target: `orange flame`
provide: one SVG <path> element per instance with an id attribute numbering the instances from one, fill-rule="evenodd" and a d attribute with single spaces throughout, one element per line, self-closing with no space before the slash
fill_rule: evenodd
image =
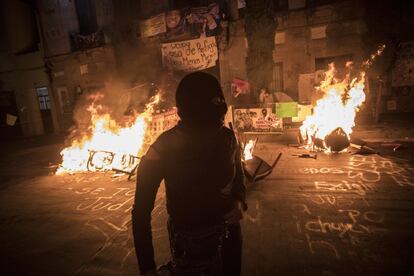
<path id="1" fill-rule="evenodd" d="M 342 81 L 337 79 L 335 67 L 333 63 L 329 64 L 329 69 L 325 73 L 325 78 L 316 89 L 320 90 L 323 94 L 322 98 L 318 100 L 313 108 L 313 114 L 307 117 L 300 128 L 300 132 L 307 145 L 312 147 L 316 137 L 324 141 L 327 135 L 338 128 L 342 128 L 349 140 L 349 137 L 355 124 L 355 120 L 356 114 L 359 110 L 360 106 L 364 103 L 366 96 L 364 91 L 365 85 L 365 72 L 361 72 L 358 77 L 351 78 L 352 61 L 345 64 L 348 72 Z M 362 67 L 367 68 L 372 65 L 373 61 L 384 51 L 386 45 L 381 45 L 376 52 L 370 56 L 370 58 L 362 63 Z"/>
<path id="2" fill-rule="evenodd" d="M 90 127 L 92 134 L 83 136 L 81 139 L 74 140 L 71 145 L 61 151 L 62 161 L 55 174 L 83 172 L 90 171 L 110 170 L 114 168 L 122 170 L 126 170 L 137 162 L 139 156 L 142 152 L 147 133 L 148 124 L 151 120 L 151 115 L 154 111 L 154 107 L 160 100 L 160 95 L 155 95 L 146 106 L 145 111 L 137 116 L 125 126 L 119 125 L 108 113 L 102 114 L 98 114 L 102 107 L 93 103 L 86 110 L 92 114 Z M 103 94 L 97 94 L 95 100 L 103 96 Z"/>

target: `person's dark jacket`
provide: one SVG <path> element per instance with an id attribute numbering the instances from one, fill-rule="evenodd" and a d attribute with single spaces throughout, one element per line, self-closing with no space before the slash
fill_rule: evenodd
<path id="1" fill-rule="evenodd" d="M 167 210 L 175 229 L 192 230 L 219 224 L 224 222 L 224 215 L 233 209 L 237 201 L 245 202 L 245 192 L 244 177 L 240 157 L 240 152 L 233 131 L 225 127 L 207 129 L 186 127 L 183 123 L 179 125 L 162 134 L 151 147 L 139 166 L 137 174 L 137 186 L 133 214 L 133 227 L 136 252 L 141 273 L 148 271 L 155 268 L 154 253 L 151 231 L 151 212 L 153 208 L 156 195 L 161 180 L 165 179 L 167 206 Z"/>

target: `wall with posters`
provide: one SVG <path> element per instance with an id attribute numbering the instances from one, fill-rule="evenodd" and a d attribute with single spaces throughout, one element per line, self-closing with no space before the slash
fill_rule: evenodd
<path id="1" fill-rule="evenodd" d="M 169 39 L 182 34 L 184 32 L 188 32 L 193 37 L 205 37 L 218 35 L 220 30 L 221 13 L 219 4 L 213 2 L 207 6 L 191 7 L 166 11 L 158 14 L 159 15 L 151 14 L 153 16 L 148 19 L 141 21 L 141 29 L 142 37 L 146 37 L 158 35 L 162 38 Z"/>
<path id="2" fill-rule="evenodd" d="M 312 105 L 300 105 L 295 102 L 290 102 L 286 103 L 281 103 L 269 104 L 261 106 L 243 107 L 229 105 L 228 111 L 225 117 L 225 126 L 229 126 L 231 122 L 236 132 L 274 133 L 280 133 L 283 129 L 283 118 L 290 118 L 295 122 L 302 122 L 307 116 L 311 115 L 312 109 Z M 175 107 L 170 110 L 154 114 L 150 125 L 151 137 L 156 138 L 163 132 L 170 129 L 176 125 L 180 119 L 176 108 Z"/>

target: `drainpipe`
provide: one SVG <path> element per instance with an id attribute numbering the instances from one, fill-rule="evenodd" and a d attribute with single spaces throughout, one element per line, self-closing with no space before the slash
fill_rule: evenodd
<path id="1" fill-rule="evenodd" d="M 54 132 L 55 134 L 59 133 L 60 129 L 59 121 L 58 118 L 57 105 L 55 100 L 55 96 L 53 86 L 53 78 L 52 73 L 49 69 L 47 63 L 47 58 L 45 48 L 45 42 L 44 33 L 40 20 L 39 14 L 37 8 L 35 11 L 36 24 L 39 35 L 40 44 L 39 42 L 39 48 L 41 55 L 43 58 L 45 71 L 48 76 L 49 85 L 48 86 L 49 96 L 51 105 L 51 109 Z"/>

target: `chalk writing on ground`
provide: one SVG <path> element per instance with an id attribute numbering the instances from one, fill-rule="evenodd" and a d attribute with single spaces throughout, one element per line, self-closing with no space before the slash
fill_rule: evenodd
<path id="1" fill-rule="evenodd" d="M 103 266 L 113 269 L 123 269 L 127 262 L 135 262 L 134 247 L 132 233 L 131 212 L 135 194 L 135 187 L 111 187 L 107 188 L 101 187 L 85 187 L 77 189 L 69 188 L 73 193 L 81 197 L 80 202 L 74 206 L 77 211 L 84 212 L 88 212 L 94 217 L 85 222 L 85 226 L 93 229 L 102 235 L 104 239 L 95 254 L 83 265 L 78 269 L 77 274 L 89 273 L 93 271 L 94 267 Z M 152 215 L 155 217 L 163 216 L 166 214 L 165 203 L 165 197 L 159 195 L 156 199 Z M 155 223 L 153 226 L 153 234 L 154 242 L 161 239 L 165 239 L 167 234 L 165 223 Z"/>
<path id="2" fill-rule="evenodd" d="M 396 184 L 400 186 L 407 186 L 414 187 L 414 168 L 406 162 L 397 162 L 397 161 L 379 156 L 370 156 L 370 157 L 354 155 L 349 158 L 347 165 L 339 167 L 324 167 L 318 168 L 314 167 L 302 168 L 276 168 L 280 173 L 287 174 L 295 174 L 299 175 L 303 174 L 320 175 L 329 175 L 327 174 L 342 176 L 346 177 L 349 181 L 359 181 L 373 183 L 380 182 L 385 177 L 389 177 Z"/>
<path id="3" fill-rule="evenodd" d="M 386 214 L 374 208 L 371 199 L 373 194 L 388 191 L 383 189 L 384 186 L 393 187 L 414 187 L 414 169 L 408 164 L 377 156 L 350 156 L 346 166 L 338 168 L 305 168 L 296 170 L 300 174 L 325 175 L 322 179 L 313 181 L 310 190 L 300 193 L 299 199 L 291 205 L 295 232 L 295 239 L 299 239 L 311 255 L 329 257 L 335 260 L 346 258 L 357 258 L 364 262 L 377 263 L 381 262 L 381 258 L 371 245 L 372 242 L 390 234 L 390 230 L 384 225 L 387 221 Z M 331 179 L 326 177 L 332 175 Z"/>

